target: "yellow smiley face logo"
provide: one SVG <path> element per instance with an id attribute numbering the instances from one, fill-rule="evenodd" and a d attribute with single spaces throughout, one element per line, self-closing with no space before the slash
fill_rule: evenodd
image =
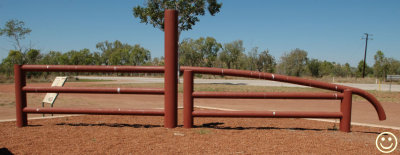
<path id="1" fill-rule="evenodd" d="M 379 134 L 376 140 L 376 146 L 380 152 L 381 151 L 383 153 L 389 153 L 393 152 L 396 148 L 398 143 L 396 136 L 392 133 L 388 132 L 384 132 L 380 134 Z"/>

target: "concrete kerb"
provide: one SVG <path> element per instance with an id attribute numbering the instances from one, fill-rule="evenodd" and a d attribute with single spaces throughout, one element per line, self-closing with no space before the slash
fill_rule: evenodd
<path id="1" fill-rule="evenodd" d="M 29 120 L 33 120 L 48 119 L 59 118 L 68 117 L 79 116 L 83 116 L 81 115 L 62 115 L 60 116 L 54 116 L 38 117 L 31 117 L 27 119 Z M 9 122 L 16 121 L 16 119 L 3 119 L 5 120 L 0 120 L 0 124 L 2 122 Z"/>

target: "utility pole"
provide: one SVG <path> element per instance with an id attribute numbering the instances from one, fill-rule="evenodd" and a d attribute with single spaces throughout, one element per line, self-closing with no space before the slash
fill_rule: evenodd
<path id="1" fill-rule="evenodd" d="M 363 67 L 362 79 L 363 78 L 365 77 L 365 72 L 366 60 L 367 46 L 368 40 L 372 40 L 374 39 L 368 37 L 373 35 L 372 34 L 364 33 L 366 36 L 366 38 L 362 38 L 360 39 L 365 39 L 366 40 L 365 47 L 364 59 L 363 64 L 364 62 Z"/>

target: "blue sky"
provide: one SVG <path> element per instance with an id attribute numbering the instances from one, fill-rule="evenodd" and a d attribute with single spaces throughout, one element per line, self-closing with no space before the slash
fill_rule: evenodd
<path id="1" fill-rule="evenodd" d="M 296 48 L 307 50 L 309 58 L 338 62 L 343 64 L 347 62 L 354 66 L 363 58 L 365 41 L 360 39 L 365 32 L 372 34 L 373 40 L 368 43 L 367 63 L 371 66 L 374 62 L 373 57 L 377 50 L 382 50 L 386 56 L 400 60 L 400 0 L 387 0 L 383 1 L 371 0 L 278 0 L 271 1 L 262 0 L 224 0 L 221 12 L 214 16 L 207 15 L 200 17 L 200 22 L 195 25 L 192 30 L 183 32 L 180 38 L 195 38 L 212 36 L 222 43 L 227 43 L 239 39 L 243 40 L 246 49 L 246 53 L 254 47 L 259 47 L 260 51 L 268 48 L 278 61 L 282 54 Z M 44 54 L 51 50 L 64 52 L 86 48 L 93 52 L 98 51 L 95 47 L 96 43 L 106 40 L 110 41 L 119 40 L 125 43 L 138 44 L 150 50 L 152 57 L 158 57 L 164 55 L 164 35 L 162 31 L 142 23 L 132 15 L 132 7 L 144 4 L 144 1 L 126 0 L 115 1 L 91 0 L 0 0 L 0 24 L 2 28 L 8 19 L 16 19 L 24 21 L 27 27 L 32 29 L 31 33 L 22 43 L 27 47 L 31 44 L 33 48 L 40 49 Z M 3 36 L 0 40 L 0 59 L 6 58 L 9 50 L 13 48 L 11 41 Z"/>

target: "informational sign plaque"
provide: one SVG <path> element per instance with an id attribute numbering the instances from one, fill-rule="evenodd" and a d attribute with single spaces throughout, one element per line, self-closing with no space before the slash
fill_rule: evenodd
<path id="1" fill-rule="evenodd" d="M 44 103 L 48 103 L 52 105 L 55 101 L 58 95 L 58 93 L 47 93 L 42 102 Z M 54 87 L 62 87 L 67 79 L 67 77 L 56 77 L 51 86 Z"/>

